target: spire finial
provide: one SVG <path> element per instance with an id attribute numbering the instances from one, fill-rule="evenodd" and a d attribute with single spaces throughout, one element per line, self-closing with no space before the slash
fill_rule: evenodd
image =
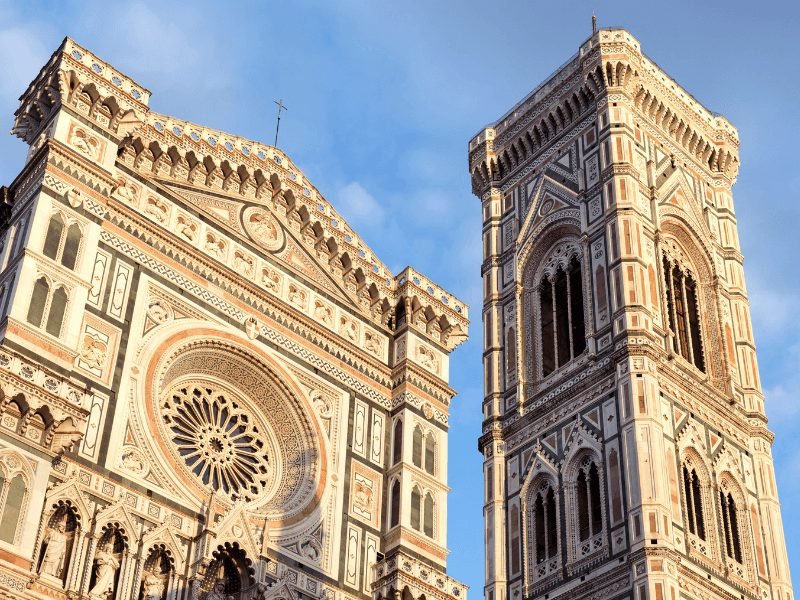
<path id="1" fill-rule="evenodd" d="M 593 10 L 592 19 L 592 33 L 593 35 L 597 33 L 597 18 Z"/>

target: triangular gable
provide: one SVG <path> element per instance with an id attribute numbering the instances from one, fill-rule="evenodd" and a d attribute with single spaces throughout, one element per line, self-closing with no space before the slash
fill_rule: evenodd
<path id="1" fill-rule="evenodd" d="M 529 196 L 530 202 L 530 209 L 525 217 L 517 237 L 517 247 L 521 248 L 525 243 L 531 232 L 546 220 L 553 219 L 555 214 L 566 209 L 575 209 L 578 204 L 577 198 L 573 192 L 558 181 L 549 176 L 543 176 L 537 180 L 538 185 L 534 185 L 533 195 Z"/>
<path id="2" fill-rule="evenodd" d="M 176 535 L 173 527 L 163 524 L 146 532 L 142 539 L 142 548 L 146 552 L 152 547 L 158 544 L 163 544 L 166 549 L 170 552 L 175 562 L 175 567 L 178 572 L 182 572 L 187 558 L 186 548 L 186 544 L 179 539 Z"/>
<path id="3" fill-rule="evenodd" d="M 243 549 L 252 560 L 256 560 L 260 553 L 260 545 L 254 538 L 248 513 L 243 504 L 237 503 L 221 520 L 210 528 L 216 539 L 214 546 L 224 544 L 225 542 L 236 543 Z"/>
<path id="4" fill-rule="evenodd" d="M 95 531 L 99 533 L 103 527 L 111 523 L 118 523 L 130 541 L 133 548 L 138 540 L 139 528 L 135 525 L 135 520 L 124 503 L 120 500 L 104 509 L 99 512 L 95 519 Z"/>
<path id="5" fill-rule="evenodd" d="M 561 464 L 568 465 L 577 454 L 586 449 L 594 450 L 598 458 L 602 457 L 602 451 L 601 444 L 597 436 L 588 430 L 583 420 L 576 418 L 575 425 L 572 429 L 569 437 L 565 437 L 565 444 L 564 457 Z"/>
<path id="6" fill-rule="evenodd" d="M 347 294 L 341 282 L 337 282 L 327 271 L 329 267 L 324 256 L 320 258 L 313 256 L 296 237 L 299 224 L 282 218 L 265 206 L 252 206 L 241 201 L 222 198 L 215 195 L 205 194 L 165 184 L 165 188 L 197 208 L 217 222 L 260 248 L 263 254 L 277 258 L 292 270 L 347 302 L 357 304 L 353 295 Z"/>
<path id="7" fill-rule="evenodd" d="M 44 503 L 46 507 L 56 504 L 60 501 L 75 507 L 82 526 L 87 527 L 91 520 L 92 513 L 83 493 L 80 489 L 75 480 L 71 479 L 55 486 L 47 492 Z"/>
<path id="8" fill-rule="evenodd" d="M 675 170 L 660 187 L 659 191 L 661 198 L 660 205 L 662 209 L 673 210 L 679 210 L 683 212 L 697 231 L 708 231 L 707 224 L 701 213 L 701 202 L 695 195 L 693 190 L 680 170 Z M 664 190 L 669 190 L 665 194 Z"/>
<path id="9" fill-rule="evenodd" d="M 166 188 L 220 223 L 240 233 L 244 233 L 241 224 L 241 214 L 245 206 L 243 202 L 239 202 L 222 198 L 215 195 L 205 194 L 176 187 L 167 185 Z"/>
<path id="10" fill-rule="evenodd" d="M 554 484 L 557 484 L 559 477 L 559 472 L 555 462 L 547 455 L 538 439 L 533 449 L 529 469 L 527 465 L 523 472 L 523 483 L 521 489 L 520 496 L 523 500 L 523 504 L 526 501 L 530 488 L 538 477 L 541 475 L 549 476 Z"/>

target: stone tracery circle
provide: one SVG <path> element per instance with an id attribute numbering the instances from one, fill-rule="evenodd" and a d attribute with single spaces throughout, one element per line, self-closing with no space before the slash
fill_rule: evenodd
<path id="1" fill-rule="evenodd" d="M 304 512 L 312 500 L 319 498 L 325 468 L 324 449 L 313 416 L 297 392 L 282 380 L 275 369 L 239 343 L 216 337 L 209 331 L 207 336 L 189 341 L 184 339 L 156 356 L 155 363 L 149 368 L 147 414 L 157 443 L 163 455 L 170 458 L 181 478 L 198 497 L 207 497 L 213 489 L 219 498 L 247 502 L 251 509 L 268 518 L 287 520 Z"/>
<path id="2" fill-rule="evenodd" d="M 175 387 L 165 395 L 162 411 L 164 422 L 172 433 L 172 442 L 193 474 L 205 484 L 233 499 L 252 500 L 268 489 L 272 476 L 269 457 L 276 458 L 275 453 L 267 451 L 274 446 L 260 430 L 255 418 L 247 414 L 244 403 L 231 392 L 209 383 L 188 382 Z"/>

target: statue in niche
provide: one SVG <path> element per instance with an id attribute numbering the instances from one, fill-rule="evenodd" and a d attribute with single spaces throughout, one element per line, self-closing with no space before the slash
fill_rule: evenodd
<path id="1" fill-rule="evenodd" d="M 58 578 L 62 577 L 67 547 L 67 537 L 65 520 L 60 520 L 54 527 L 48 531 L 43 541 L 46 545 L 44 553 L 39 570 L 39 574 Z"/>
<path id="2" fill-rule="evenodd" d="M 163 600 L 164 583 L 158 575 L 152 572 L 146 572 L 143 582 L 143 600 Z"/>
<path id="3" fill-rule="evenodd" d="M 225 581 L 221 579 L 217 581 L 214 587 L 209 593 L 206 600 L 224 600 L 233 599 L 233 596 L 228 595 L 227 597 L 225 594 Z"/>
<path id="4" fill-rule="evenodd" d="M 95 559 L 96 578 L 94 587 L 89 592 L 90 598 L 97 598 L 107 600 L 112 597 L 115 590 L 115 575 L 120 566 L 120 562 L 112 552 L 105 548 L 101 548 L 97 553 Z"/>

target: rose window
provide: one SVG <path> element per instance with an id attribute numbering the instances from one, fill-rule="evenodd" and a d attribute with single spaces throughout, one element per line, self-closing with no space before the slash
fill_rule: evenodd
<path id="1" fill-rule="evenodd" d="M 252 421 L 241 401 L 227 391 L 204 385 L 186 385 L 178 387 L 166 395 L 162 415 L 172 441 L 187 466 L 203 484 L 235 500 L 242 499 L 249 501 L 263 493 L 269 487 L 272 478 L 265 432 L 261 432 L 257 424 Z"/>

